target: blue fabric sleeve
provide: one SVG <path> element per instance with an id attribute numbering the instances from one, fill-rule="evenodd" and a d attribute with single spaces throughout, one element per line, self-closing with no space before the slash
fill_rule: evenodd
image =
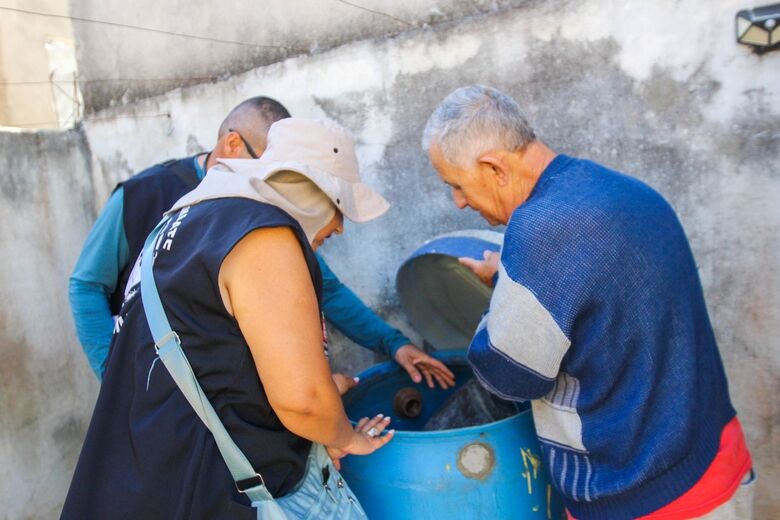
<path id="1" fill-rule="evenodd" d="M 362 347 L 378 352 L 387 354 L 394 359 L 394 355 L 401 346 L 411 343 L 400 331 L 391 327 L 371 310 L 360 298 L 338 279 L 321 256 L 316 254 L 322 272 L 323 280 L 323 291 L 322 306 L 326 319 L 350 339 Z"/>
<path id="2" fill-rule="evenodd" d="M 203 154 L 198 154 L 193 157 L 193 161 L 197 176 L 200 181 L 205 177 L 206 173 L 205 167 L 207 166 L 205 162 L 208 157 L 204 157 L 204 164 L 201 166 L 198 159 Z"/>
<path id="3" fill-rule="evenodd" d="M 553 388 L 555 383 L 554 379 L 546 378 L 519 363 L 514 362 L 505 354 L 497 350 L 491 343 L 487 328 L 482 328 L 477 331 L 468 349 L 467 357 L 470 364 L 479 380 L 495 394 L 507 400 L 522 401 L 541 398 L 548 394 Z"/>
<path id="4" fill-rule="evenodd" d="M 110 298 L 116 287 L 121 272 L 129 262 L 129 248 L 123 224 L 123 191 L 121 187 L 111 195 L 88 236 L 70 279 L 69 288 L 69 297 L 77 334 L 91 367 L 100 380 L 104 370 L 114 326 L 110 305 Z"/>

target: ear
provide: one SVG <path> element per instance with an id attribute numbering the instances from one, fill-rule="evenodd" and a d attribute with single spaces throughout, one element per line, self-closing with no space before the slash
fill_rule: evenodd
<path id="1" fill-rule="evenodd" d="M 223 137 L 221 145 L 222 145 L 223 156 L 228 158 L 241 157 L 243 147 L 243 143 L 237 132 L 229 132 Z"/>
<path id="2" fill-rule="evenodd" d="M 506 162 L 502 153 L 494 151 L 490 151 L 479 157 L 477 161 L 480 170 L 489 174 L 495 179 L 499 186 L 504 187 L 509 183 L 510 173 Z"/>

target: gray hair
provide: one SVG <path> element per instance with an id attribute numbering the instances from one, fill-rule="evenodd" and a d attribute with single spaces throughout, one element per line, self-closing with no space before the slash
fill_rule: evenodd
<path id="1" fill-rule="evenodd" d="M 492 149 L 500 149 L 512 151 L 521 150 L 536 139 L 535 133 L 521 113 L 519 105 L 508 95 L 494 88 L 480 85 L 473 85 L 456 89 L 445 98 L 434 111 L 427 122 L 422 139 L 422 147 L 428 153 L 432 144 L 438 144 L 445 159 L 452 164 L 464 165 L 476 159 L 481 154 Z"/>

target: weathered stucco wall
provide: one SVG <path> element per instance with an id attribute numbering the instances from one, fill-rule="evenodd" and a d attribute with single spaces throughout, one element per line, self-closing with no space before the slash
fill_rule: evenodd
<path id="1" fill-rule="evenodd" d="M 314 57 L 302 57 L 261 68 L 218 84 L 188 88 L 113 111 L 101 112 L 100 117 L 170 113 L 172 122 L 154 118 L 88 122 L 86 128 L 95 156 L 95 185 L 106 193 L 115 180 L 166 155 L 181 155 L 212 146 L 220 117 L 241 98 L 261 93 L 279 98 L 297 116 L 331 118 L 353 129 L 360 142 L 360 159 L 370 182 L 379 187 L 395 205 L 387 217 L 366 225 L 348 225 L 346 234 L 323 247 L 336 272 L 370 303 L 401 324 L 393 283 L 395 270 L 410 251 L 435 233 L 485 225 L 475 214 L 455 211 L 446 191 L 430 170 L 418 144 L 422 127 L 431 110 L 452 88 L 469 83 L 487 83 L 510 92 L 522 104 L 542 139 L 559 151 L 590 158 L 642 178 L 663 193 L 679 212 L 695 251 L 730 380 L 733 399 L 742 415 L 759 470 L 759 499 L 764 517 L 780 516 L 780 493 L 774 483 L 780 479 L 780 410 L 776 396 L 780 391 L 780 249 L 776 240 L 780 227 L 780 118 L 780 52 L 759 57 L 733 42 L 733 15 L 744 5 L 734 0 L 637 2 L 595 1 L 537 3 L 505 13 L 406 34 L 390 40 L 354 43 Z M 354 368 L 371 360 L 370 356 L 337 356 L 337 362 Z"/>
<path id="2" fill-rule="evenodd" d="M 83 440 L 98 389 L 97 381 L 86 365 L 74 333 L 67 297 L 67 280 L 84 238 L 96 215 L 89 178 L 89 150 L 82 132 L 0 133 L 0 302 L 0 499 L 2 519 L 57 518 Z"/>
<path id="3" fill-rule="evenodd" d="M 391 39 L 356 42 L 313 56 L 300 56 L 212 84 L 195 86 L 97 113 L 84 124 L 91 152 L 91 168 L 82 165 L 67 206 L 59 199 L 29 199 L 31 204 L 45 204 L 52 215 L 79 215 L 66 231 L 71 239 L 55 267 L 40 264 L 51 244 L 42 241 L 34 259 L 24 262 L 20 253 L 1 265 L 2 275 L 19 287 L 22 279 L 44 276 L 40 286 L 30 283 L 28 292 L 50 298 L 60 319 L 47 335 L 30 315 L 35 306 L 4 304 L 22 325 L 11 330 L 31 334 L 24 344 L 40 356 L 13 371 L 24 381 L 60 373 L 63 349 L 75 358 L 55 402 L 70 402 L 53 412 L 49 402 L 32 401 L 19 409 L 36 418 L 42 433 L 52 416 L 74 416 L 73 432 L 82 432 L 95 386 L 84 359 L 79 358 L 66 308 L 65 281 L 95 205 L 102 204 L 116 181 L 159 160 L 207 149 L 214 143 L 217 127 L 227 110 L 246 97 L 265 93 L 280 100 L 297 116 L 333 119 L 351 128 L 359 140 L 359 156 L 367 179 L 395 204 L 386 217 L 365 225 L 348 224 L 346 232 L 322 248 L 332 267 L 353 289 L 391 321 L 406 328 L 394 291 L 394 274 L 404 257 L 433 234 L 459 229 L 487 227 L 476 214 L 455 209 L 444 186 L 436 179 L 420 149 L 420 132 L 430 112 L 444 95 L 462 84 L 487 83 L 509 92 L 520 102 L 541 138 L 558 151 L 589 158 L 644 179 L 667 197 L 679 213 L 695 252 L 730 381 L 732 396 L 744 424 L 759 473 L 757 518 L 780 518 L 780 364 L 780 205 L 780 52 L 757 56 L 733 42 L 733 15 L 744 5 L 734 0 L 627 2 L 616 0 L 526 2 L 518 9 L 410 32 Z M 338 338 L 332 355 L 337 368 L 357 370 L 373 362 L 373 356 Z M 3 427 L 10 443 L 25 433 L 21 411 Z M 44 209 L 19 207 L 19 220 L 27 210 L 36 230 L 45 228 Z M 27 482 L 52 470 L 46 459 L 25 468 Z M 64 464 L 49 477 L 68 484 Z M 3 497 L 22 494 L 10 489 L 3 477 L 0 488 Z M 78 440 L 69 438 L 68 452 L 78 453 Z M 3 253 L 17 251 L 5 240 Z M 22 439 L 30 451 L 38 444 Z"/>
<path id="4" fill-rule="evenodd" d="M 265 0 L 260 4 L 253 2 L 235 2 L 229 5 L 217 0 L 200 0 L 194 3 L 186 0 L 136 0 L 130 3 L 120 0 L 73 0 L 71 4 L 71 15 L 135 26 L 131 27 L 74 21 L 77 42 L 81 86 L 88 111 L 159 94 L 174 88 L 200 83 L 251 69 L 297 55 L 315 54 L 346 42 L 392 35 L 415 28 L 485 12 L 493 12 L 530 3 L 537 0 Z M 142 30 L 137 27 L 151 28 L 155 31 Z"/>

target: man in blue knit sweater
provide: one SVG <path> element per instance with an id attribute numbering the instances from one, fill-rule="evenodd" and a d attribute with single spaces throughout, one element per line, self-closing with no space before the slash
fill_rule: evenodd
<path id="1" fill-rule="evenodd" d="M 495 286 L 489 310 L 478 327 L 467 355 L 478 379 L 491 391 L 506 399 L 531 401 L 536 430 L 551 478 L 564 498 L 570 518 L 595 519 L 751 518 L 752 514 L 752 462 L 728 392 L 727 381 L 707 311 L 694 259 L 680 222 L 665 199 L 642 182 L 589 161 L 558 155 L 537 139 L 513 99 L 492 87 L 472 86 L 458 89 L 446 97 L 428 120 L 422 143 L 441 179 L 450 186 L 456 207 L 476 209 L 491 225 L 507 225 L 500 259 L 486 255 L 484 262 L 466 262 L 487 284 Z"/>

